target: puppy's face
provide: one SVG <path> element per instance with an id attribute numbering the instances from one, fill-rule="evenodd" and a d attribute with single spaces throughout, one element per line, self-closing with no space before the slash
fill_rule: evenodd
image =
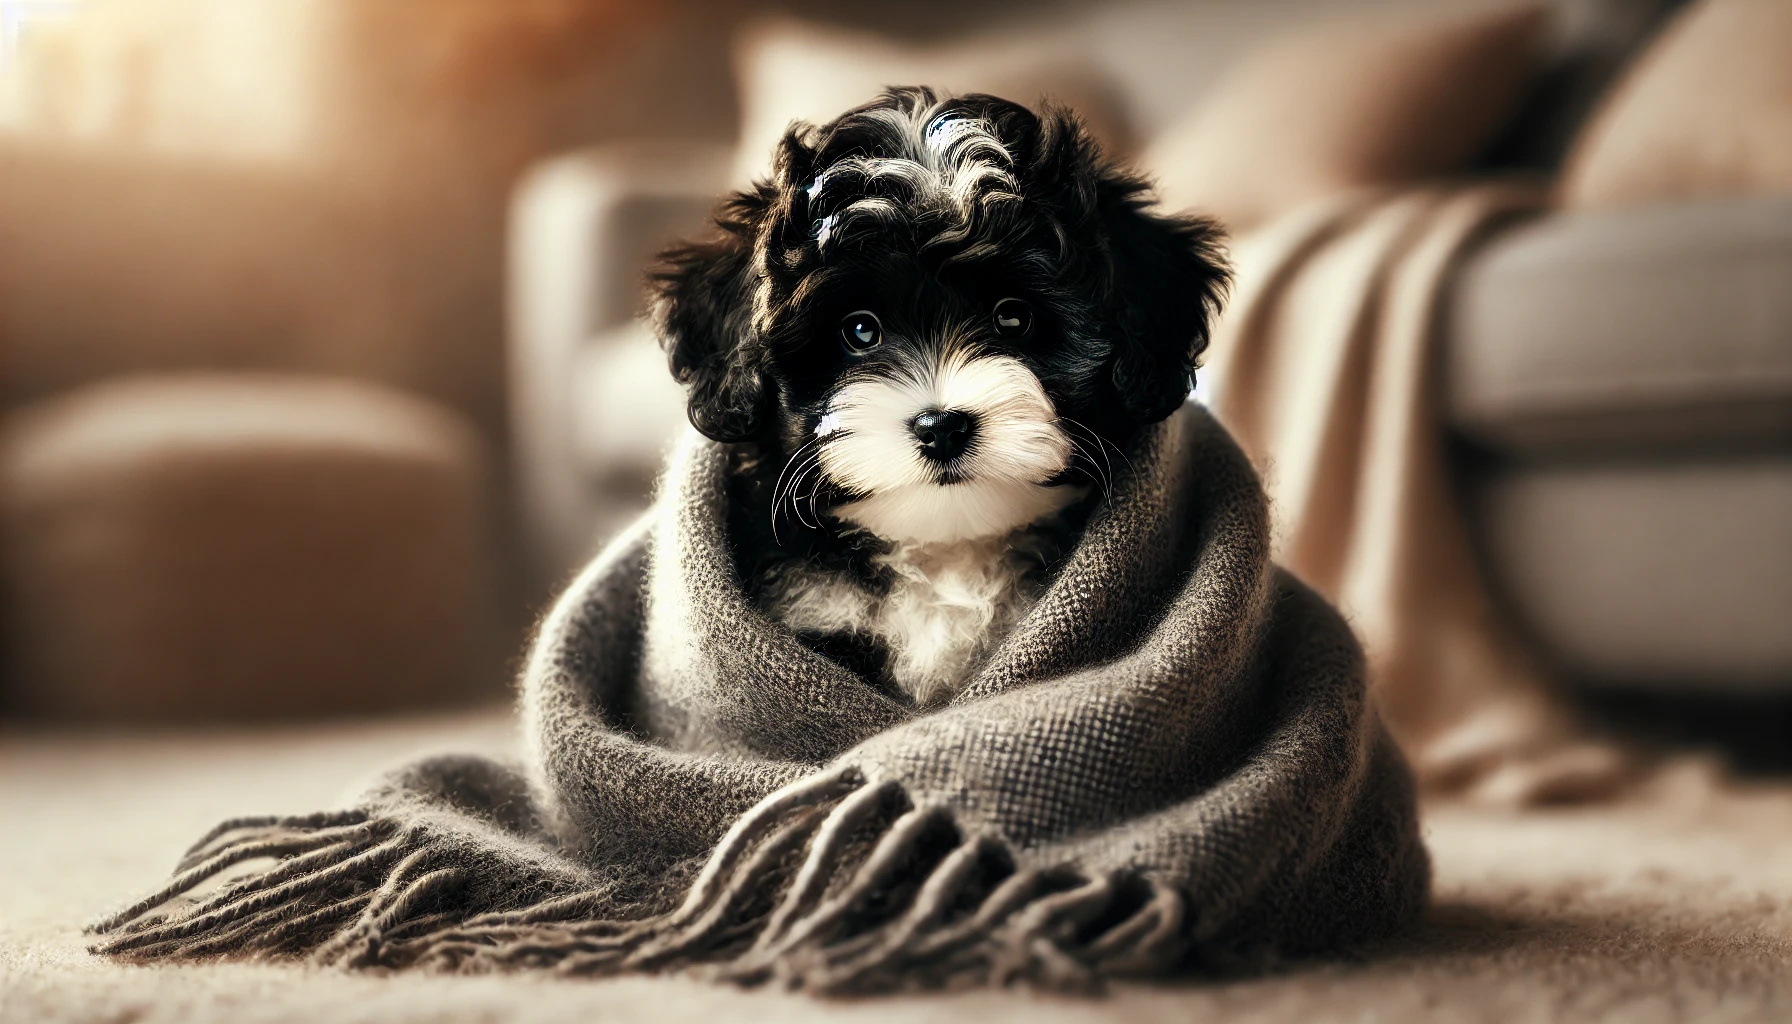
<path id="1" fill-rule="evenodd" d="M 1059 509 L 1091 482 L 1105 483 L 1112 464 L 1104 450 L 1175 410 L 1185 397 L 1225 275 L 1207 222 L 1147 214 L 1143 184 L 1107 166 L 1073 118 L 1060 111 L 1041 116 L 991 96 L 942 100 L 926 89 L 893 90 L 819 130 L 799 125 L 782 141 L 773 178 L 723 206 L 721 240 L 673 249 L 657 279 L 658 317 L 676 375 L 690 386 L 691 421 L 711 438 L 756 442 L 779 457 L 773 509 L 806 524 L 830 517 L 896 541 L 945 542 L 1003 534 Z"/>

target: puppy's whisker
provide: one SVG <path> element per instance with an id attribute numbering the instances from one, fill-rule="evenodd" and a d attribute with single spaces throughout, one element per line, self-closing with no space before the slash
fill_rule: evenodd
<path id="1" fill-rule="evenodd" d="M 787 489 L 787 481 L 793 488 L 794 484 L 793 469 L 799 471 L 803 463 L 809 458 L 819 458 L 819 447 L 825 438 L 817 436 L 797 448 L 786 461 L 774 485 L 773 494 L 771 501 L 771 521 L 774 543 L 781 544 L 778 526 L 780 508 Z"/>
<path id="2" fill-rule="evenodd" d="M 821 443 L 822 437 L 814 437 L 795 450 L 787 460 L 774 486 L 773 505 L 775 510 L 786 479 L 792 468 L 802 461 L 804 454 Z"/>
<path id="3" fill-rule="evenodd" d="M 814 529 L 820 529 L 820 517 L 814 513 L 813 496 L 825 474 L 821 469 L 817 459 L 804 467 L 793 479 L 790 491 L 790 501 L 792 509 L 799 521 Z M 811 503 L 810 516 L 804 517 L 803 506 L 806 499 Z M 812 472 L 814 480 L 805 493 L 804 482 L 810 478 Z"/>
<path id="4" fill-rule="evenodd" d="M 1102 490 L 1104 497 L 1108 492 L 1103 479 L 1087 467 L 1082 465 L 1072 465 L 1070 469 L 1088 478 L 1090 482 Z"/>
<path id="5" fill-rule="evenodd" d="M 778 512 L 793 495 L 796 479 L 805 470 L 799 465 L 786 481 L 781 481 L 774 493 L 772 501 L 772 508 L 775 519 Z"/>
<path id="6" fill-rule="evenodd" d="M 1096 463 L 1085 445 L 1073 436 L 1067 434 L 1066 436 L 1074 452 L 1081 456 L 1085 465 L 1073 463 L 1073 468 L 1079 469 L 1101 488 L 1104 497 L 1112 493 L 1112 481 L 1110 476 L 1102 471 L 1102 467 Z"/>
<path id="7" fill-rule="evenodd" d="M 796 468 L 792 470 L 791 465 L 787 465 L 788 480 L 775 492 L 772 507 L 772 517 L 775 542 L 782 543 L 777 533 L 778 518 L 783 505 L 788 500 L 792 512 L 803 526 L 810 525 L 802 516 L 797 493 L 803 478 L 813 469 L 819 468 L 820 454 L 818 450 L 803 456 L 800 460 L 793 458 L 792 463 Z M 781 473 L 781 480 L 785 479 Z"/>
<path id="8" fill-rule="evenodd" d="M 803 514 L 802 507 L 801 484 L 812 468 L 812 464 L 806 463 L 792 474 L 791 481 L 784 493 L 782 503 L 788 514 L 804 527 L 811 525 Z"/>
<path id="9" fill-rule="evenodd" d="M 1064 428 L 1064 436 L 1075 455 L 1080 456 L 1082 461 L 1087 463 L 1089 468 L 1084 468 L 1084 473 L 1101 486 L 1104 496 L 1112 493 L 1112 466 L 1107 460 L 1104 451 L 1102 461 L 1098 464 L 1085 442 L 1069 427 L 1076 422 L 1060 415 L 1057 419 L 1060 426 Z M 1083 431 L 1088 432 L 1088 428 L 1082 427 Z M 1082 424 L 1074 424 L 1080 428 Z"/>
<path id="10" fill-rule="evenodd" d="M 821 525 L 817 504 L 820 491 L 825 480 L 825 473 L 817 473 L 815 482 L 809 489 L 809 505 L 810 515 L 814 520 L 816 528 L 819 529 Z"/>
<path id="11" fill-rule="evenodd" d="M 1108 443 L 1090 428 L 1080 422 L 1061 416 L 1058 418 L 1060 425 L 1066 428 L 1066 435 L 1073 445 L 1079 446 L 1092 465 L 1095 461 L 1094 457 L 1088 453 L 1088 445 L 1079 440 L 1079 432 L 1097 444 L 1095 450 L 1101 457 L 1101 464 L 1105 469 L 1105 475 L 1107 479 L 1106 493 L 1111 493 L 1115 475 L 1113 464 L 1107 453 L 1110 446 L 1125 459 L 1124 452 Z M 1132 469 L 1130 460 L 1126 460 L 1128 469 Z"/>
<path id="12" fill-rule="evenodd" d="M 1110 450 L 1124 463 L 1130 473 L 1134 468 L 1130 458 L 1124 450 L 1118 445 L 1104 438 L 1098 438 L 1105 449 Z"/>
<path id="13" fill-rule="evenodd" d="M 1074 439 L 1079 438 L 1095 444 L 1096 449 L 1101 455 L 1111 472 L 1112 465 L 1106 454 L 1106 449 L 1099 434 L 1079 421 L 1061 415 L 1057 417 L 1058 424 L 1066 430 L 1066 434 Z"/>
<path id="14" fill-rule="evenodd" d="M 1102 449 L 1105 457 L 1105 452 L 1110 449 L 1125 463 L 1130 472 L 1133 468 L 1130 458 L 1120 446 L 1108 440 L 1081 422 L 1067 417 L 1059 416 L 1060 422 L 1080 430 L 1095 440 Z"/>
<path id="15" fill-rule="evenodd" d="M 787 505 L 792 513 L 796 515 L 799 521 L 807 525 L 800 512 L 801 494 L 803 482 L 808 475 L 820 467 L 820 458 L 818 453 L 808 455 L 793 469 L 779 499 L 780 506 Z"/>
<path id="16" fill-rule="evenodd" d="M 816 505 L 818 493 L 825 476 L 817 460 L 804 469 L 797 479 L 799 483 L 811 470 L 815 470 L 814 481 L 808 491 L 808 499 L 811 522 L 803 517 L 802 511 L 803 496 L 794 493 L 798 485 L 793 485 L 793 493 L 792 506 L 800 521 L 814 529 L 820 529 L 822 525 Z"/>

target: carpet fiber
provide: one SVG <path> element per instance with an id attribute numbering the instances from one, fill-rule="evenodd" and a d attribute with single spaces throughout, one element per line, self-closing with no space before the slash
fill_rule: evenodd
<path id="1" fill-rule="evenodd" d="M 79 926 L 159 881 L 188 841 L 222 817 L 240 813 L 309 810 L 335 802 L 375 769 L 425 749 L 501 749 L 510 735 L 506 717 L 493 714 L 300 729 L 137 735 L 0 733 L 0 1022 L 209 1022 L 588 1021 L 810 1021 L 1231 1021 L 1783 1021 L 1792 1019 L 1792 786 L 1718 785 L 1696 764 L 1674 769 L 1634 800 L 1595 810 L 1514 813 L 1451 807 L 1429 808 L 1424 829 L 1438 869 L 1435 908 L 1414 935 L 1346 962 L 1291 965 L 1276 974 L 1230 981 L 1122 988 L 1095 1000 L 1000 992 L 832 1002 L 775 992 L 745 993 L 668 977 L 568 982 L 549 978 L 350 974 L 259 964 L 143 968 L 111 964 L 86 955 Z"/>

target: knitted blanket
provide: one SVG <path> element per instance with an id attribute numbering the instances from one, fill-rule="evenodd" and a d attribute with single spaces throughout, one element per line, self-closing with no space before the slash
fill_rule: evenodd
<path id="1" fill-rule="evenodd" d="M 1365 696 L 1362 655 L 1348 627 L 1324 600 L 1269 562 L 1266 503 L 1250 462 L 1204 411 L 1192 405 L 1144 435 L 1038 603 L 949 705 L 920 711 L 886 696 L 761 614 L 744 591 L 727 538 L 727 451 L 693 436 L 671 460 L 655 510 L 585 570 L 544 621 L 522 680 L 523 763 L 446 756 L 392 772 L 351 809 L 302 817 L 228 820 L 193 846 L 166 887 L 97 925 L 99 953 L 149 960 L 283 955 L 348 966 L 482 970 L 537 967 L 592 974 L 691 968 L 741 982 L 777 981 L 829 992 L 1017 980 L 1063 985 L 1332 949 L 1391 933 L 1421 910 L 1429 882 L 1408 770 Z"/>

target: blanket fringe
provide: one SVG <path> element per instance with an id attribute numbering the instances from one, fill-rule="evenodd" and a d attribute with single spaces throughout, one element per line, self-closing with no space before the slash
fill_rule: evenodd
<path id="1" fill-rule="evenodd" d="M 1016 866 L 1007 845 L 991 836 L 965 835 L 943 806 L 913 806 L 899 786 L 843 768 L 813 776 L 772 795 L 735 823 L 696 873 L 679 905 L 662 913 L 627 917 L 628 905 L 609 887 L 556 895 L 504 910 L 465 906 L 472 871 L 419 831 L 364 812 L 228 821 L 193 846 L 162 890 L 95 925 L 96 952 L 137 960 L 308 954 L 314 962 L 355 967 L 421 966 L 468 972 L 538 967 L 575 975 L 691 969 L 740 985 L 779 984 L 827 993 L 998 982 L 1081 988 L 1115 976 L 1161 972 L 1184 955 L 1185 898 L 1170 885 L 1135 877 L 1083 877 L 1073 872 Z M 189 895 L 233 867 L 267 857 L 277 864 L 200 900 Z M 172 916 L 160 908 L 184 897 L 192 905 Z"/>

